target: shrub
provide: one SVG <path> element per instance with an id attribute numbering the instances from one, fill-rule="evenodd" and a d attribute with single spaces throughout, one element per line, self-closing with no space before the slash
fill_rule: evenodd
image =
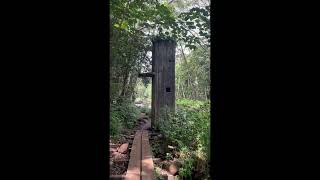
<path id="1" fill-rule="evenodd" d="M 116 136 L 118 135 L 120 130 L 122 127 L 122 122 L 120 113 L 117 111 L 111 111 L 110 114 L 110 135 L 112 136 Z"/>
<path id="2" fill-rule="evenodd" d="M 178 99 L 177 98 L 176 103 L 178 107 L 191 108 L 200 108 L 200 106 L 205 104 L 209 102 L 207 101 L 192 100 L 188 99 Z"/>
<path id="3" fill-rule="evenodd" d="M 210 102 L 199 102 L 191 100 L 182 100 L 177 102 L 178 107 L 175 114 L 170 113 L 169 114 L 167 110 L 163 110 L 161 117 L 162 117 L 159 127 L 167 139 L 168 139 L 175 145 L 177 145 L 182 155 L 180 159 L 182 162 L 181 176 L 190 177 L 192 173 L 192 170 L 197 169 L 197 166 L 203 166 L 208 163 L 209 143 L 210 110 Z M 207 171 L 202 171 L 203 175 L 207 174 Z"/>
<path id="4" fill-rule="evenodd" d="M 150 115 L 151 111 L 151 108 L 150 108 L 146 106 L 142 107 L 139 108 L 139 109 L 141 113 L 145 113 L 146 115 Z"/>
<path id="5" fill-rule="evenodd" d="M 148 108 L 144 106 L 144 107 L 141 108 L 140 112 L 142 113 L 146 113 L 148 110 Z"/>
<path id="6" fill-rule="evenodd" d="M 119 133 L 122 127 L 125 127 L 130 129 L 133 128 L 137 119 L 139 114 L 139 110 L 138 109 L 132 102 L 128 101 L 122 101 L 118 101 L 118 102 L 114 104 L 111 104 L 110 113 L 110 135 L 115 136 Z"/>

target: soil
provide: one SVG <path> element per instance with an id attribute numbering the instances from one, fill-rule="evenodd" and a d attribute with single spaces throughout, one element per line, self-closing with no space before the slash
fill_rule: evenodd
<path id="1" fill-rule="evenodd" d="M 135 133 L 136 130 L 146 129 L 149 127 L 146 124 L 150 123 L 150 119 L 145 113 L 141 113 L 139 118 L 134 128 L 132 129 L 123 129 L 118 139 L 114 139 L 110 138 L 109 145 L 109 155 L 110 153 L 109 159 L 110 167 L 109 169 L 110 175 L 125 175 L 125 174 L 127 170 L 130 157 L 131 148 Z M 126 153 L 121 153 L 117 152 L 117 150 L 121 145 L 126 143 L 129 143 L 128 150 Z"/>
<path id="2" fill-rule="evenodd" d="M 110 166 L 109 171 L 111 175 L 122 175 L 125 173 L 128 166 L 130 150 L 132 142 L 132 139 L 130 144 L 130 139 L 125 138 L 127 137 L 123 137 L 117 140 L 111 140 L 109 144 L 109 149 L 110 154 L 109 158 Z M 129 142 L 129 148 L 127 152 L 123 154 L 118 152 L 117 151 L 117 150 L 121 145 L 122 144 L 126 143 Z"/>

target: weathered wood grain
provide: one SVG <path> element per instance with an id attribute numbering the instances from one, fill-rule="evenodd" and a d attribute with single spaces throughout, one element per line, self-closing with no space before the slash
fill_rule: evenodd
<path id="1" fill-rule="evenodd" d="M 138 130 L 135 135 L 135 137 L 133 141 L 130 156 L 130 158 L 127 171 L 125 178 L 127 180 L 140 180 L 141 166 L 141 139 L 142 131 Z"/>
<path id="2" fill-rule="evenodd" d="M 155 179 L 154 170 L 154 166 L 152 156 L 151 148 L 149 142 L 149 138 L 148 131 L 143 131 L 142 134 L 142 158 L 141 179 L 144 180 L 153 180 Z"/>
<path id="3" fill-rule="evenodd" d="M 175 42 L 168 40 L 159 40 L 153 42 L 152 63 L 152 71 L 154 75 L 152 83 L 152 126 L 154 127 L 159 119 L 160 115 L 160 110 L 167 106 L 174 111 L 175 105 L 175 49 L 176 45 Z"/>

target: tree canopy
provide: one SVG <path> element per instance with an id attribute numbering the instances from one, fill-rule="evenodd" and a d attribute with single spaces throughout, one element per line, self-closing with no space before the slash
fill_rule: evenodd
<path id="1" fill-rule="evenodd" d="M 137 74 L 140 72 L 147 72 L 151 70 L 151 57 L 150 53 L 152 44 L 152 40 L 159 38 L 164 39 L 171 39 L 176 41 L 184 48 L 188 48 L 192 50 L 198 47 L 206 50 L 210 45 L 210 7 L 209 3 L 200 5 L 199 1 L 167 1 L 145 0 L 110 0 L 110 22 L 111 72 L 111 82 L 113 86 L 111 90 L 112 97 L 116 98 L 121 96 L 123 97 L 127 96 L 134 100 L 134 88 L 137 81 Z M 183 7 L 192 4 L 197 4 L 183 11 Z"/>

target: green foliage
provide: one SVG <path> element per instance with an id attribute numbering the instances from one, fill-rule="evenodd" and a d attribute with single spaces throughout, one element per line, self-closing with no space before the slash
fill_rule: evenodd
<path id="1" fill-rule="evenodd" d="M 182 150 L 184 148 L 193 153 L 188 153 L 180 159 L 184 162 L 181 173 L 188 177 L 197 160 L 199 154 L 207 155 L 209 118 L 209 106 L 207 102 L 191 101 L 186 99 L 201 100 L 207 100 L 209 96 L 209 87 L 210 83 L 209 74 L 209 51 L 208 46 L 210 46 L 210 9 L 208 5 L 204 6 L 194 6 L 189 8 L 194 2 L 178 0 L 170 4 L 165 1 L 151 0 L 134 0 L 130 1 L 124 0 L 110 0 L 110 59 L 110 101 L 111 107 L 110 116 L 110 131 L 111 135 L 116 135 L 120 132 L 121 128 L 131 128 L 136 120 L 139 110 L 132 104 L 137 97 L 143 100 L 151 98 L 150 78 L 142 79 L 142 83 L 137 77 L 140 72 L 151 72 L 151 56 L 147 54 L 152 50 L 152 40 L 159 39 L 167 39 L 175 41 L 178 44 L 192 50 L 191 54 L 181 63 L 177 65 L 176 93 L 178 98 L 188 98 L 177 101 L 178 107 L 176 114 L 166 114 L 162 117 L 169 120 L 159 124 L 161 129 L 168 138 Z M 177 6 L 182 7 L 183 11 L 177 11 Z M 140 110 L 146 112 L 151 110 L 145 108 Z M 142 88 L 143 83 L 146 88 Z"/>
<path id="2" fill-rule="evenodd" d="M 196 150 L 198 147 L 198 145 L 202 145 L 205 147 L 208 145 L 206 141 L 209 133 L 210 110 L 209 106 L 211 105 L 207 102 L 197 108 L 188 109 L 186 108 L 177 108 L 175 115 L 169 115 L 169 118 L 161 121 L 162 126 L 160 126 L 162 131 L 167 137 L 171 138 L 172 141 L 177 143 L 181 147 L 185 146 L 189 147 L 193 150 Z M 194 101 L 189 101 L 192 102 Z"/>
<path id="3" fill-rule="evenodd" d="M 119 101 L 118 104 L 112 104 L 110 110 L 110 135 L 115 136 L 119 134 L 123 126 L 130 129 L 133 128 L 137 119 L 139 114 L 139 110 L 138 109 L 132 102 L 124 101 Z"/>
<path id="4" fill-rule="evenodd" d="M 145 106 L 147 106 L 151 104 L 151 86 L 153 86 L 149 83 L 146 87 L 143 82 L 139 78 L 136 88 L 136 100 L 142 101 Z M 145 113 L 149 111 L 149 109 L 150 108 L 146 107 L 141 110 Z"/>
<path id="5" fill-rule="evenodd" d="M 183 99 L 185 100 L 178 100 L 178 107 L 175 114 L 169 114 L 169 116 L 162 115 L 163 119 L 159 125 L 160 130 L 164 133 L 165 137 L 169 139 L 173 144 L 177 145 L 181 153 L 182 154 L 180 158 L 182 162 L 182 167 L 181 172 L 184 177 L 189 177 L 194 169 L 196 169 L 200 161 L 203 164 L 207 165 L 208 161 L 209 145 L 209 141 L 210 111 L 210 102 L 204 102 L 189 100 Z M 207 171 L 202 173 L 207 174 Z"/>
<path id="6" fill-rule="evenodd" d="M 121 115 L 119 111 L 110 111 L 110 131 L 109 131 L 111 136 L 117 136 L 120 132 L 120 131 L 122 128 L 122 120 L 123 122 Z"/>
<path id="7" fill-rule="evenodd" d="M 136 98 L 137 98 L 141 99 L 139 100 L 147 98 L 151 98 L 151 84 L 149 84 L 145 85 L 143 81 L 141 80 L 143 79 L 138 79 L 138 81 L 135 89 L 136 91 Z"/>
<path id="8" fill-rule="evenodd" d="M 192 170 L 194 169 L 194 161 L 195 161 L 193 157 L 191 156 L 187 156 L 182 158 L 183 160 L 183 168 L 182 166 L 179 170 L 179 174 L 188 179 L 192 178 L 191 177 Z"/>
<path id="9" fill-rule="evenodd" d="M 165 180 L 165 179 L 161 174 L 161 168 L 157 167 L 155 167 L 155 172 L 156 180 Z"/>
<path id="10" fill-rule="evenodd" d="M 197 100 L 197 99 L 202 100 L 206 100 L 210 99 L 210 66 L 209 49 L 198 48 L 190 53 L 187 57 L 180 57 L 180 61 L 176 65 L 176 94 L 177 98 L 185 98 Z"/>
<path id="11" fill-rule="evenodd" d="M 110 76 L 111 90 L 110 100 L 121 98 L 127 98 L 134 102 L 135 96 L 134 90 L 136 86 L 138 73 L 151 71 L 151 57 L 146 54 L 151 51 L 151 41 L 158 38 L 163 39 L 170 39 L 183 44 L 188 48 L 193 49 L 199 47 L 203 48 L 210 45 L 209 41 L 210 37 L 210 13 L 208 5 L 195 7 L 183 12 L 177 12 L 175 6 L 178 4 L 168 4 L 167 2 L 152 0 L 142 1 L 136 0 L 132 1 L 120 0 L 111 0 L 110 3 L 110 60 L 111 72 Z M 190 5 L 190 3 L 179 2 L 178 5 Z M 149 83 L 149 79 L 145 78 L 144 81 L 145 85 Z M 190 98 L 191 95 L 181 96 Z"/>
<path id="12" fill-rule="evenodd" d="M 176 102 L 177 105 L 181 107 L 192 108 L 200 108 L 200 106 L 202 106 L 207 102 L 205 101 L 196 100 L 186 99 L 177 99 Z"/>
<path id="13" fill-rule="evenodd" d="M 173 158 L 172 154 L 170 153 L 166 153 L 166 159 L 168 160 L 172 160 Z"/>
<path id="14" fill-rule="evenodd" d="M 142 107 L 140 110 L 141 113 L 149 113 L 150 112 L 150 108 L 146 107 Z"/>
<path id="15" fill-rule="evenodd" d="M 195 47 L 195 45 L 200 43 L 209 46 L 210 36 L 210 13 L 209 6 L 203 7 L 195 7 L 186 12 L 176 14 L 175 9 L 173 6 L 166 3 L 161 3 L 155 0 L 147 1 L 122 1 L 112 0 L 110 3 L 111 13 L 111 17 L 114 22 L 112 27 L 113 27 L 119 30 L 125 30 L 131 33 L 135 33 L 137 30 L 147 35 L 153 37 L 171 38 L 180 41 L 186 42 L 191 47 Z M 201 41 L 204 37 L 208 42 Z M 201 33 L 194 30 L 198 29 Z"/>

